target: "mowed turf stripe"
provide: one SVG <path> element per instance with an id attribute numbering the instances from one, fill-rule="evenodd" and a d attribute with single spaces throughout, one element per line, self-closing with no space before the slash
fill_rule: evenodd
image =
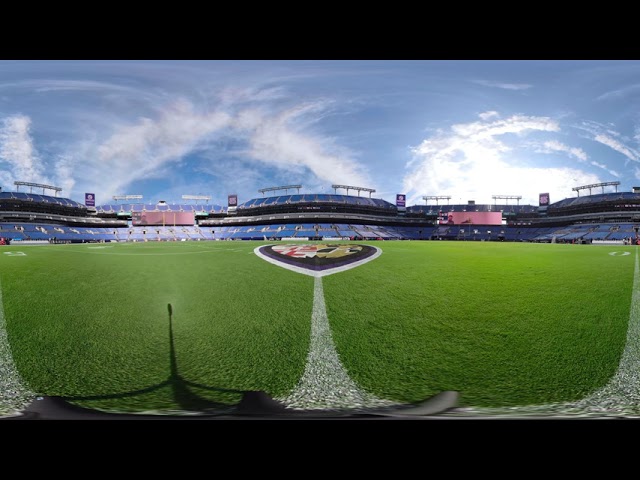
<path id="1" fill-rule="evenodd" d="M 17 414 L 31 403 L 34 399 L 34 395 L 25 385 L 14 364 L 10 347 L 7 336 L 2 297 L 2 285 L 0 280 L 0 416 L 11 415 Z"/>
<path id="2" fill-rule="evenodd" d="M 349 376 L 342 364 L 337 353 L 332 339 L 330 326 L 326 310 L 322 281 L 322 277 L 316 276 L 314 280 L 314 295 L 311 326 L 311 342 L 305 370 L 300 382 L 290 394 L 281 401 L 288 407 L 294 409 L 310 410 L 315 409 L 361 409 L 391 405 L 393 402 L 380 399 L 360 389 Z"/>
<path id="3" fill-rule="evenodd" d="M 451 412 L 451 414 L 462 414 L 475 416 L 508 417 L 525 417 L 554 416 L 572 418 L 577 416 L 588 417 L 615 417 L 636 418 L 640 416 L 640 264 L 638 252 L 636 249 L 632 297 L 627 335 L 627 339 L 618 369 L 607 385 L 581 400 L 573 403 L 563 403 L 518 407 L 512 407 L 506 410 L 498 408 L 469 408 Z"/>

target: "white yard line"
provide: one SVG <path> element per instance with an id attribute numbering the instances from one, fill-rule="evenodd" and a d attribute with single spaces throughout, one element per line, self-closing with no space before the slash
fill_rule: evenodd
<path id="1" fill-rule="evenodd" d="M 532 406 L 493 408 L 471 408 L 459 409 L 451 414 L 458 414 L 476 416 L 509 416 L 516 417 L 547 416 L 551 415 L 562 417 L 574 418 L 578 416 L 587 417 L 613 417 L 640 418 L 640 263 L 638 251 L 636 249 L 635 265 L 632 294 L 626 344 L 616 373 L 605 386 L 584 398 L 578 401 L 570 403 L 562 403 Z"/>
<path id="2" fill-rule="evenodd" d="M 327 315 L 321 276 L 316 276 L 314 280 L 314 295 L 311 326 L 311 337 L 310 348 L 304 373 L 299 383 L 289 395 L 281 400 L 288 408 L 305 410 L 322 409 L 361 409 L 393 405 L 395 402 L 380 399 L 360 389 L 350 377 L 341 362 L 333 341 Z"/>
<path id="3" fill-rule="evenodd" d="M 0 283 L 0 416 L 11 415 L 17 415 L 22 410 L 26 408 L 33 400 L 35 396 L 24 384 L 14 364 L 7 336 L 5 319 L 2 298 L 2 289 Z"/>

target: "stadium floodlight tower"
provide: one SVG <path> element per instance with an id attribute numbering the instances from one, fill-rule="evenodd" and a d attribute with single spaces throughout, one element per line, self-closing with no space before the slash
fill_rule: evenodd
<path id="1" fill-rule="evenodd" d="M 54 191 L 54 196 L 57 196 L 58 192 L 62 191 L 62 188 L 43 184 L 33 183 L 29 182 L 15 181 L 14 184 L 16 187 L 16 191 L 19 191 L 19 186 L 30 186 L 30 193 L 34 192 L 33 191 L 33 187 L 44 189 L 42 193 L 44 196 L 46 190 L 50 190 Z"/>
<path id="2" fill-rule="evenodd" d="M 619 181 L 615 181 L 611 182 L 606 182 L 594 184 L 586 185 L 575 187 L 572 188 L 572 190 L 577 192 L 577 194 L 578 198 L 580 194 L 580 190 L 588 189 L 590 193 L 588 194 L 591 195 L 592 188 L 599 187 L 603 188 L 602 189 L 602 193 L 604 194 L 604 187 L 607 186 L 614 186 L 615 188 L 616 194 L 617 192 L 617 186 L 621 184 L 620 183 Z"/>
<path id="3" fill-rule="evenodd" d="M 519 200 L 521 200 L 523 196 L 515 195 L 492 195 L 492 199 L 494 199 L 494 205 L 497 205 L 497 199 L 503 199 L 507 200 L 507 206 L 508 204 L 508 200 L 511 199 L 516 199 L 517 201 L 517 205 L 519 205 Z"/>
<path id="4" fill-rule="evenodd" d="M 299 195 L 299 191 L 301 187 L 302 189 L 302 185 L 286 185 L 288 186 L 269 187 L 258 190 L 258 192 L 264 195 L 265 192 L 276 191 L 284 190 L 286 195 L 287 193 L 288 195 L 288 190 L 291 189 L 296 189 Z"/>
<path id="5" fill-rule="evenodd" d="M 192 200 L 196 201 L 201 200 L 205 200 L 207 204 L 211 198 L 211 196 L 207 195 L 182 195 L 181 199 L 186 200 Z"/>
<path id="6" fill-rule="evenodd" d="M 337 194 L 337 189 L 346 189 L 348 195 L 350 189 L 358 191 L 358 196 L 360 196 L 360 191 L 364 191 L 369 193 L 369 198 L 371 198 L 371 194 L 377 191 L 374 189 L 363 187 L 352 186 L 340 185 L 335 184 L 330 187 L 333 188 L 335 193 Z"/>
<path id="7" fill-rule="evenodd" d="M 124 201 L 133 200 L 140 200 L 144 197 L 141 195 L 115 195 L 111 198 L 117 202 L 119 200 L 126 200 Z"/>
<path id="8" fill-rule="evenodd" d="M 434 200 L 436 201 L 436 205 L 438 205 L 438 201 L 442 199 L 446 199 L 447 200 L 447 204 L 448 206 L 450 200 L 452 197 L 451 196 L 443 195 L 437 195 L 435 196 L 423 196 L 422 199 L 426 201 L 425 202 L 428 206 L 428 200 Z"/>

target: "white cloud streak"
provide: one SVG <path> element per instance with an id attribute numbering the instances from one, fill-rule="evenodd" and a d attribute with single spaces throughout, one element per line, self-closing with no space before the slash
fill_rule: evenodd
<path id="1" fill-rule="evenodd" d="M 586 152 L 580 148 L 576 147 L 570 147 L 556 140 L 551 140 L 543 143 L 544 148 L 541 152 L 548 153 L 554 151 L 561 152 L 565 152 L 569 154 L 569 156 L 577 159 L 584 162 L 588 160 L 588 156 Z"/>
<path id="2" fill-rule="evenodd" d="M 614 170 L 610 169 L 609 168 L 608 166 L 595 161 L 591 161 L 590 164 L 606 171 L 611 175 L 617 178 L 620 178 L 621 176 L 619 173 Z"/>
<path id="3" fill-rule="evenodd" d="M 474 83 L 484 86 L 488 87 L 497 88 L 516 91 L 522 90 L 526 90 L 534 86 L 530 84 L 518 83 L 510 83 L 493 81 L 483 80 L 474 80 Z"/>
<path id="4" fill-rule="evenodd" d="M 594 138 L 594 140 L 602 144 L 607 146 L 616 151 L 622 154 L 630 160 L 636 161 L 640 161 L 640 157 L 637 151 L 629 147 L 625 146 L 622 142 L 607 135 L 603 134 L 597 134 Z"/>
<path id="5" fill-rule="evenodd" d="M 618 89 L 608 91 L 601 95 L 595 99 L 600 101 L 605 100 L 619 99 L 624 97 L 630 94 L 636 94 L 640 88 L 640 84 L 634 84 Z"/>
<path id="6" fill-rule="evenodd" d="M 298 131 L 294 124 L 299 123 L 305 114 L 322 109 L 318 104 L 308 104 L 286 110 L 273 117 L 264 116 L 258 111 L 245 111 L 238 118 L 237 127 L 249 130 L 250 157 L 265 163 L 284 169 L 294 169 L 308 168 L 319 180 L 360 185 L 370 184 L 370 180 L 359 163 L 349 156 L 349 154 L 332 143 L 330 139 L 317 137 Z"/>

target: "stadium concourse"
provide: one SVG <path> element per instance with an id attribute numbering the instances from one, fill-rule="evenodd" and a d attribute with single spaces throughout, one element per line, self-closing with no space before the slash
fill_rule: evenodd
<path id="1" fill-rule="evenodd" d="M 12 243 L 63 243 L 234 240 L 419 240 L 508 241 L 575 243 L 637 243 L 640 223 L 640 193 L 622 192 L 606 193 L 568 198 L 546 206 L 485 204 L 423 205 L 406 206 L 406 210 L 382 199 L 349 195 L 309 194 L 283 195 L 255 198 L 233 207 L 217 205 L 157 202 L 153 203 L 120 203 L 89 206 L 67 198 L 29 193 L 0 191 L 0 246 Z M 490 217 L 491 223 L 477 223 Z"/>

